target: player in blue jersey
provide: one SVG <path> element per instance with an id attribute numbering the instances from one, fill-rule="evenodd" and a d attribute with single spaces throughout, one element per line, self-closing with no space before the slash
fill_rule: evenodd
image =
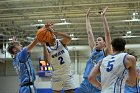
<path id="1" fill-rule="evenodd" d="M 91 83 L 98 88 L 101 89 L 101 93 L 125 93 L 124 90 L 125 83 L 126 79 L 127 78 L 127 85 L 132 86 L 132 87 L 136 85 L 136 60 L 134 56 L 128 54 L 123 52 L 125 48 L 126 41 L 124 39 L 120 38 L 116 38 L 112 40 L 113 54 L 108 55 L 107 57 L 103 58 L 103 60 L 99 62 L 98 63 L 92 70 L 88 78 Z M 101 74 L 101 84 L 96 78 L 96 76 L 99 74 Z M 127 73 L 128 73 L 128 77 L 127 77 Z M 133 93 L 132 91 L 131 93 Z"/>
<path id="2" fill-rule="evenodd" d="M 30 57 L 29 53 L 34 46 L 38 43 L 38 39 L 36 37 L 33 41 L 33 42 L 30 43 L 27 47 L 23 48 L 19 41 L 17 41 L 14 37 L 13 40 L 11 43 L 10 42 L 8 47 L 7 50 L 13 57 L 13 65 L 18 75 L 19 81 L 19 93 L 37 93 L 34 85 L 34 82 L 36 78 L 35 79 L 35 74 L 34 70 Z"/>
<path id="3" fill-rule="evenodd" d="M 107 55 L 111 53 L 112 53 L 111 40 L 110 33 L 106 17 L 105 16 L 107 8 L 107 7 L 101 12 L 100 13 L 103 21 L 103 25 L 105 34 L 105 39 L 101 36 L 97 37 L 96 42 L 93 35 L 91 26 L 89 18 L 90 10 L 90 8 L 87 12 L 86 19 L 86 26 L 88 37 L 88 42 L 91 52 L 89 59 L 87 61 L 84 73 L 83 78 L 84 79 L 80 85 L 80 87 L 78 89 L 78 93 L 100 93 L 100 89 L 98 89 L 91 84 L 88 80 L 88 76 L 90 72 L 94 66 L 96 64 L 97 64 L 98 61 L 102 59 Z M 100 80 L 100 76 L 96 77 Z"/>

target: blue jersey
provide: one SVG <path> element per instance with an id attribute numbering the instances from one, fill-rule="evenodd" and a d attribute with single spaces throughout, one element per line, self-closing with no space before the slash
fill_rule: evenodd
<path id="1" fill-rule="evenodd" d="M 124 93 L 140 93 L 139 88 L 139 81 L 140 80 L 136 79 L 136 85 L 134 86 L 129 86 L 126 84 L 125 83 L 125 88 Z"/>
<path id="2" fill-rule="evenodd" d="M 84 76 L 82 77 L 87 78 L 91 70 L 94 66 L 96 64 L 102 59 L 105 57 L 104 51 L 102 50 L 97 50 L 95 47 L 91 54 L 86 64 L 86 67 L 84 72 Z"/>
<path id="3" fill-rule="evenodd" d="M 35 80 L 35 72 L 31 61 L 29 55 L 27 51 L 27 48 L 25 48 L 20 52 L 18 53 L 14 59 L 13 64 L 14 68 L 15 68 L 19 78 L 19 82 L 21 86 L 22 85 L 29 82 L 34 82 Z"/>

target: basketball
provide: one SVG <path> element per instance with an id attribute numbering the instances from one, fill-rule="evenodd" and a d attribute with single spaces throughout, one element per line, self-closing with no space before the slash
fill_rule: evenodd
<path id="1" fill-rule="evenodd" d="M 39 41 L 48 42 L 50 41 L 52 36 L 53 36 L 53 32 L 45 27 L 40 28 L 37 32 L 36 35 Z"/>

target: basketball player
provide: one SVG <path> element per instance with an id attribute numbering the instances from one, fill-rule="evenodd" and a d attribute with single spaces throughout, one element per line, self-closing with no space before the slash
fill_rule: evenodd
<path id="1" fill-rule="evenodd" d="M 112 44 L 113 50 L 113 54 L 109 55 L 106 57 L 95 66 L 95 68 L 93 68 L 88 78 L 90 82 L 91 83 L 98 88 L 101 89 L 101 93 L 124 93 L 124 87 L 126 79 L 125 79 L 127 75 L 127 70 L 129 76 L 127 80 L 127 85 L 131 86 L 132 87 L 136 85 L 136 60 L 134 56 L 128 54 L 123 52 L 125 49 L 125 45 L 126 43 L 124 39 L 120 38 L 115 38 L 117 39 L 113 39 Z M 101 74 L 101 84 L 96 78 L 96 76 L 99 74 Z"/>
<path id="2" fill-rule="evenodd" d="M 44 48 L 45 61 L 50 63 L 53 68 L 52 81 L 52 85 L 53 93 L 61 93 L 62 89 L 66 92 L 64 93 L 74 93 L 75 86 L 74 84 L 74 80 L 73 76 L 71 72 L 71 60 L 69 54 L 69 50 L 68 52 L 67 46 L 70 42 L 71 41 L 71 37 L 69 35 L 59 32 L 54 32 L 54 34 L 52 38 L 49 43 L 43 44 Z M 56 36 L 60 36 L 63 38 L 59 39 L 56 39 Z M 54 30 L 52 29 L 51 29 L 52 31 Z"/>
<path id="3" fill-rule="evenodd" d="M 107 8 L 107 7 L 101 12 L 101 16 L 103 20 L 103 23 L 105 35 L 105 39 L 101 36 L 97 37 L 96 42 L 94 39 L 93 32 L 92 34 L 92 29 L 90 23 L 89 17 L 90 9 L 87 11 L 86 20 L 86 27 L 88 36 L 88 40 L 89 46 L 91 50 L 91 54 L 86 64 L 86 67 L 84 73 L 83 79 L 84 79 L 80 85 L 80 87 L 78 89 L 78 93 L 100 93 L 100 89 L 98 89 L 91 84 L 88 80 L 88 76 L 90 72 L 94 66 L 96 64 L 97 64 L 98 61 L 102 59 L 107 55 L 111 53 L 112 53 L 111 42 L 110 32 L 109 29 L 107 21 L 105 16 Z M 100 76 L 96 77 L 99 79 L 97 80 L 100 80 Z"/>
<path id="4" fill-rule="evenodd" d="M 136 85 L 134 86 L 130 86 L 127 84 L 127 80 L 126 79 L 125 89 L 124 93 L 139 93 L 140 91 L 139 92 L 139 87 L 140 73 L 140 68 L 136 68 L 136 75 L 137 77 L 135 81 L 136 81 Z M 137 56 L 133 53 L 135 52 L 133 52 L 129 53 L 129 54 L 134 56 L 136 59 L 137 62 Z"/>
<path id="5" fill-rule="evenodd" d="M 35 79 L 35 74 L 34 70 L 30 57 L 29 53 L 32 49 L 37 43 L 38 41 L 36 37 L 33 41 L 33 42 L 30 43 L 27 47 L 23 48 L 19 41 L 16 40 L 14 36 L 12 43 L 11 41 L 11 44 L 10 42 L 8 47 L 7 50 L 13 57 L 13 65 L 18 75 L 19 81 L 19 93 L 37 93 L 34 85 L 34 82 L 36 78 Z"/>

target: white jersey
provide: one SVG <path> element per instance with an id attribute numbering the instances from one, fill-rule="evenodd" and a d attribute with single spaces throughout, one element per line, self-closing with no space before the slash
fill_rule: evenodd
<path id="1" fill-rule="evenodd" d="M 109 55 L 102 60 L 102 63 L 100 67 L 101 75 L 101 83 L 102 89 L 101 93 L 124 93 L 124 87 L 126 78 L 127 70 L 125 67 L 124 63 L 125 55 L 126 57 L 127 53 L 118 53 L 120 54 L 113 55 Z"/>
<path id="2" fill-rule="evenodd" d="M 65 75 L 71 75 L 71 62 L 68 50 L 64 47 L 60 41 L 61 40 L 56 40 L 56 45 L 52 47 L 50 46 L 47 47 L 49 52 L 51 55 L 51 59 L 50 63 L 53 67 L 53 77 L 55 77 Z"/>

